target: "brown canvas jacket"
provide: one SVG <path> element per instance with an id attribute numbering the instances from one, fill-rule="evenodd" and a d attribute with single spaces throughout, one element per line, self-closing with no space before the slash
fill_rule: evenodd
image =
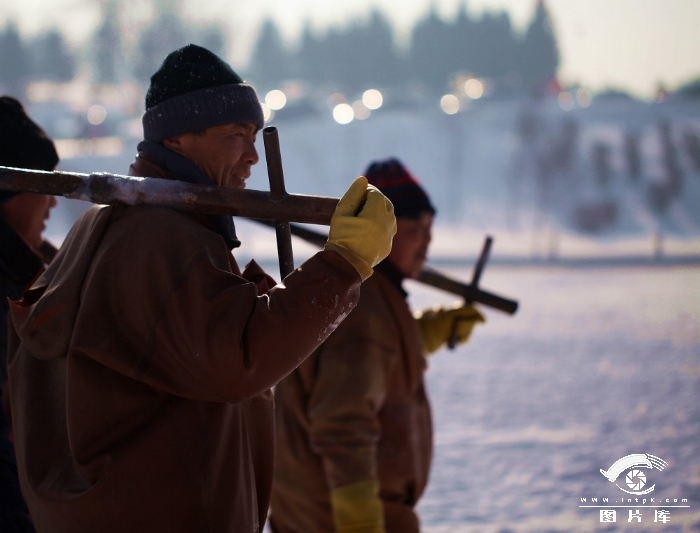
<path id="1" fill-rule="evenodd" d="M 361 278 L 347 261 L 334 252 L 320 252 L 264 295 L 242 276 L 222 237 L 208 228 L 204 219 L 163 207 L 92 207 L 75 225 L 53 263 L 26 294 L 24 301 L 12 304 L 9 352 L 9 398 L 21 483 L 37 532 L 260 532 L 267 513 L 274 461 L 273 402 L 269 389 L 302 362 L 327 336 L 357 302 Z M 253 273 L 264 282 L 260 269 Z"/>
<path id="2" fill-rule="evenodd" d="M 363 285 L 359 304 L 316 353 L 275 388 L 277 408 L 277 464 L 274 477 L 271 513 L 271 524 L 275 533 L 330 533 L 334 531 L 329 498 L 331 489 L 359 481 L 374 479 L 379 480 L 387 533 L 416 533 L 420 527 L 413 509 L 427 485 L 432 451 L 432 432 L 430 410 L 423 379 L 426 362 L 421 352 L 420 333 L 402 292 L 381 271 L 377 270 Z"/>

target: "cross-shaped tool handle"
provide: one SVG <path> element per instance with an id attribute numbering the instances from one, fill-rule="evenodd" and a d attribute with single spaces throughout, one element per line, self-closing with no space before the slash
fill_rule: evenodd
<path id="1" fill-rule="evenodd" d="M 478 285 L 481 275 L 489 256 L 490 250 L 493 240 L 492 236 L 487 236 L 485 239 L 480 256 L 475 265 L 472 280 L 470 284 L 474 289 L 478 289 Z M 451 335 L 448 344 L 449 349 L 453 350 L 457 343 L 458 339 L 456 332 L 459 321 L 465 319 L 457 317 L 454 322 Z M 471 301 L 465 298 L 465 303 L 472 303 Z"/>
<path id="2" fill-rule="evenodd" d="M 263 136 L 272 203 L 284 200 L 288 196 L 285 188 L 278 134 L 276 127 L 270 126 L 263 129 Z M 281 279 L 283 279 L 294 270 L 293 252 L 291 238 L 291 231 L 289 222 L 276 220 L 275 224 L 278 252 L 279 264 Z"/>

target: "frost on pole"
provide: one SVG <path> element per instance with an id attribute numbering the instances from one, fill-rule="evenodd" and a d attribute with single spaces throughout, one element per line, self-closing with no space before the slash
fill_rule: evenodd
<path id="1" fill-rule="evenodd" d="M 0 166 L 0 190 L 17 191 L 56 195 L 102 204 L 123 203 L 127 205 L 154 205 L 204 213 L 315 224 L 328 225 L 339 198 L 299 194 L 286 194 L 282 199 L 273 199 L 269 192 L 244 189 L 232 189 L 159 178 L 125 176 L 106 173 L 83 174 L 57 171 L 49 172 Z"/>

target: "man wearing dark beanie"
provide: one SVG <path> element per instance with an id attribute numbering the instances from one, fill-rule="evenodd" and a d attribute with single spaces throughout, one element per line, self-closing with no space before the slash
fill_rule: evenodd
<path id="1" fill-rule="evenodd" d="M 44 261 L 39 250 L 43 241 L 44 222 L 49 216 L 49 211 L 57 204 L 54 196 L 0 191 L 0 393 L 7 393 L 5 385 L 7 377 L 7 324 L 8 298 L 19 299 L 22 293 L 38 275 L 44 266 Z M 14 98 L 0 95 L 0 165 L 50 171 L 55 169 L 59 159 L 52 140 L 30 119 L 21 103 Z M 0 401 L 0 531 L 8 533 L 33 531 L 25 503 L 21 495 L 14 449 L 9 437 L 9 424 L 4 407 L 4 402 Z"/>
<path id="2" fill-rule="evenodd" d="M 48 270 L 11 309 L 9 384 L 20 480 L 37 532 L 131 533 L 260 532 L 266 519 L 274 461 L 274 414 L 271 387 L 298 366 L 335 328 L 356 305 L 362 283 L 389 252 L 396 224 L 391 203 L 362 176 L 351 185 L 334 212 L 326 247 L 277 284 L 252 262 L 242 274 L 230 250 L 240 245 L 231 217 L 193 214 L 155 206 L 93 206 L 77 221 Z M 130 168 L 130 174 L 242 189 L 258 156 L 254 143 L 264 118 L 255 91 L 213 52 L 190 44 L 170 54 L 151 79 L 143 119 L 144 139 Z"/>
<path id="3" fill-rule="evenodd" d="M 427 484 L 432 453 L 431 413 L 424 384 L 425 357 L 439 349 L 454 335 L 457 342 L 467 342 L 475 323 L 485 320 L 472 305 L 436 307 L 414 317 L 407 303 L 402 281 L 417 276 L 424 266 L 431 237 L 432 220 L 436 211 L 421 184 L 399 160 L 393 158 L 372 163 L 365 172 L 369 182 L 381 190 L 393 203 L 398 227 L 389 256 L 376 267 L 376 274 L 363 286 L 358 306 L 314 354 L 276 388 L 278 440 L 278 456 L 273 485 L 270 520 L 273 533 L 303 532 L 308 533 L 419 533 L 419 519 L 414 509 Z"/>

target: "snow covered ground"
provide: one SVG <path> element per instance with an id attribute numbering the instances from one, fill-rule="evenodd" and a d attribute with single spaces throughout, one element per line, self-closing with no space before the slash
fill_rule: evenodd
<path id="1" fill-rule="evenodd" d="M 520 299 L 520 308 L 514 317 L 486 309 L 487 323 L 476 330 L 470 342 L 452 352 L 444 350 L 433 357 L 426 377 L 434 411 L 435 455 L 430 484 L 419 506 L 426 533 L 645 531 L 691 532 L 700 529 L 700 269 L 693 267 L 572 268 L 490 266 L 481 278 L 483 287 Z M 600 474 L 623 456 L 644 452 L 664 459 L 669 465 L 663 472 L 646 470 L 648 486 L 655 482 L 655 490 L 645 496 L 647 505 L 664 505 L 658 508 L 642 507 L 642 498 L 626 494 Z M 602 498 L 609 498 L 607 505 L 622 505 L 621 498 L 632 498 L 631 507 L 617 509 L 617 529 L 600 522 L 599 508 L 584 508 L 579 505 L 603 505 Z M 453 299 L 428 288 L 411 284 L 412 303 L 416 308 Z M 654 510 L 669 510 L 671 521 L 666 524 L 654 523 Z M 643 523 L 627 523 L 629 510 L 640 510 Z M 448 269 L 449 274 L 468 280 L 470 269 Z"/>

